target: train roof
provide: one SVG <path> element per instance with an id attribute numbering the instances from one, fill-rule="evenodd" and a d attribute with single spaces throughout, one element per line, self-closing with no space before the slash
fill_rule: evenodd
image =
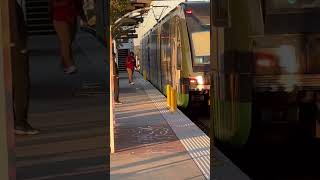
<path id="1" fill-rule="evenodd" d="M 204 8 L 208 8 L 210 12 L 210 2 L 208 1 L 190 1 L 188 2 L 183 2 L 178 5 L 169 12 L 162 18 L 149 30 L 143 35 L 142 39 L 143 39 L 147 36 L 153 31 L 158 27 L 156 26 L 158 26 L 163 23 L 163 21 L 175 11 L 177 11 L 178 7 L 180 7 L 184 9 L 189 8 L 195 9 Z"/>
<path id="2" fill-rule="evenodd" d="M 183 2 L 178 5 L 185 4 L 187 6 L 191 6 L 189 7 L 193 6 L 191 7 L 204 5 L 208 5 L 211 3 L 208 1 L 191 1 L 187 2 Z"/>

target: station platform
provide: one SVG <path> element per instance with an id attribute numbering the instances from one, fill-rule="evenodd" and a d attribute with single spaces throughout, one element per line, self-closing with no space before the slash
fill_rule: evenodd
<path id="1" fill-rule="evenodd" d="M 109 117 L 109 103 L 108 98 L 109 89 L 107 89 L 106 48 L 91 34 L 84 32 L 79 32 L 75 40 L 74 53 L 75 61 L 80 71 L 76 74 L 65 76 L 60 66 L 59 47 L 57 36 L 54 35 L 30 37 L 28 44 L 30 51 L 30 74 L 31 84 L 29 118 L 30 125 L 40 129 L 40 134 L 34 135 L 18 135 L 15 137 L 16 141 L 16 168 L 17 180 L 86 180 L 90 179 L 101 180 L 105 180 L 109 171 L 108 160 L 108 129 L 107 124 Z"/>
<path id="2" fill-rule="evenodd" d="M 246 180 L 250 178 L 245 174 L 215 147 L 213 156 L 215 164 L 211 165 L 213 174 L 210 174 L 210 138 L 204 133 L 186 116 L 179 110 L 175 112 L 170 112 L 167 107 L 166 102 L 166 97 L 153 87 L 151 83 L 143 79 L 140 73 L 135 72 L 134 77 L 135 85 L 129 85 L 126 73 L 120 73 L 120 101 L 123 103 L 115 106 L 115 153 L 111 155 L 110 176 L 112 180 L 129 179 L 176 179 L 174 180 L 199 179 L 236 180 Z"/>

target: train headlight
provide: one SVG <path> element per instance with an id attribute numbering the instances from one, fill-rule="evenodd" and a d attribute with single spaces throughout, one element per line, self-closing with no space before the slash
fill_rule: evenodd
<path id="1" fill-rule="evenodd" d="M 197 84 L 197 80 L 195 79 L 190 79 L 190 84 Z"/>
<path id="2" fill-rule="evenodd" d="M 203 85 L 204 84 L 204 80 L 202 76 L 197 76 L 196 78 L 197 82 L 199 85 Z"/>
<path id="3" fill-rule="evenodd" d="M 272 67 L 273 65 L 273 64 L 272 60 L 268 59 L 258 59 L 256 62 L 258 66 L 263 67 Z"/>
<path id="4" fill-rule="evenodd" d="M 194 77 L 191 77 L 190 80 L 190 84 L 193 85 L 204 85 L 204 81 L 203 76 L 198 76 Z"/>

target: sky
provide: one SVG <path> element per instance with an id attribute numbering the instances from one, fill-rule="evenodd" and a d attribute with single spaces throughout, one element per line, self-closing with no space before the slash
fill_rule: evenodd
<path id="1" fill-rule="evenodd" d="M 154 26 L 157 22 L 155 18 L 162 18 L 168 13 L 182 2 L 186 2 L 186 0 L 157 0 L 159 1 L 152 1 L 151 6 L 155 6 L 145 15 L 144 22 L 138 26 L 140 27 L 136 29 L 138 36 L 138 38 L 134 39 L 134 45 L 136 46 L 140 44 L 141 38 L 144 34 Z M 188 1 L 211 1 L 209 0 L 187 0 Z M 157 6 L 168 6 L 166 7 L 155 7 Z"/>
<path id="2" fill-rule="evenodd" d="M 185 2 L 185 0 L 173 0 L 165 1 L 161 0 L 163 1 L 153 1 L 151 4 L 151 6 L 168 6 L 166 7 L 154 7 L 150 10 L 149 10 L 148 14 L 145 15 L 144 22 L 138 26 L 140 27 L 136 29 L 136 30 L 138 34 L 138 38 L 134 39 L 134 42 L 135 46 L 140 44 L 141 37 L 157 23 L 156 19 L 154 18 L 156 17 L 161 19 L 163 17 L 168 13 L 174 8 L 182 2 Z M 161 15 L 162 10 L 163 11 L 162 15 Z"/>

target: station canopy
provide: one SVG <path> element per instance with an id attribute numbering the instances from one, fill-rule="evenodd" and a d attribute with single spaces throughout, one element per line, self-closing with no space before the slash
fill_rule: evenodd
<path id="1" fill-rule="evenodd" d="M 124 15 L 115 22 L 113 29 L 115 29 L 116 30 L 114 36 L 115 38 L 120 39 L 124 39 L 137 38 L 137 35 L 135 30 L 138 26 L 139 24 L 143 22 L 144 18 L 144 16 L 150 9 L 150 5 L 152 1 L 153 0 L 131 0 L 130 5 L 127 7 L 126 14 Z"/>

